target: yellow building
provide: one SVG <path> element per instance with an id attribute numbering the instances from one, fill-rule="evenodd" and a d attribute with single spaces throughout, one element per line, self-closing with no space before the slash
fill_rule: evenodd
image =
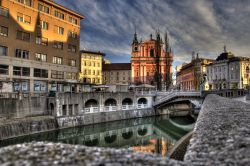
<path id="1" fill-rule="evenodd" d="M 79 76 L 80 78 L 80 82 L 84 84 L 102 84 L 102 66 L 103 58 L 105 55 L 104 53 L 98 52 L 86 51 L 84 50 L 80 52 L 81 62 L 81 68 Z"/>
<path id="2" fill-rule="evenodd" d="M 49 0 L 1 0 L 0 3 L 0 81 L 3 87 L 2 90 L 15 91 L 46 92 L 51 90 L 58 91 L 76 91 L 77 76 L 79 68 L 80 23 L 80 20 L 85 18 L 81 15 Z"/>

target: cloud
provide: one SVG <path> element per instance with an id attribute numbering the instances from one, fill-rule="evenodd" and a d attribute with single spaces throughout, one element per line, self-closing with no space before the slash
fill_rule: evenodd
<path id="1" fill-rule="evenodd" d="M 130 46 L 135 28 L 136 27 L 139 37 L 144 39 L 148 38 L 151 33 L 155 34 L 155 30 L 159 28 L 163 35 L 165 31 L 169 31 L 170 41 L 173 48 L 175 64 L 187 62 L 191 59 L 191 53 L 193 50 L 200 53 L 200 57 L 216 58 L 222 52 L 224 43 L 228 49 L 238 56 L 246 56 L 250 57 L 249 51 L 250 45 L 250 1 L 240 0 L 242 1 L 228 0 L 163 0 L 76 0 L 72 1 L 58 0 L 54 1 L 86 16 L 86 18 L 81 23 L 81 48 L 104 51 L 112 61 L 118 62 L 120 60 L 129 62 L 131 50 Z"/>

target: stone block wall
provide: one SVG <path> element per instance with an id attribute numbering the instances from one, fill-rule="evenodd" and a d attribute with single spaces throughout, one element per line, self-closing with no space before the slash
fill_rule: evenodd
<path id="1" fill-rule="evenodd" d="M 12 98 L 1 98 L 0 101 L 0 117 L 3 118 L 20 118 L 29 116 L 48 115 L 47 102 L 46 96 L 43 97 L 32 97 Z"/>

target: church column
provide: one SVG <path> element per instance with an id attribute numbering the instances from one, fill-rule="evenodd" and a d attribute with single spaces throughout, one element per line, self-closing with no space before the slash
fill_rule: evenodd
<path id="1" fill-rule="evenodd" d="M 147 82 L 146 76 L 147 76 L 146 70 L 147 68 L 146 63 L 144 66 L 144 82 Z"/>

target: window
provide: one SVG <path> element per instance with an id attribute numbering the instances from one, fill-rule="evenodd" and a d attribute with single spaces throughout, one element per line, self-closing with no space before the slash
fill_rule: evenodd
<path id="1" fill-rule="evenodd" d="M 60 57 L 53 57 L 53 63 L 56 64 L 62 64 L 62 58 Z"/>
<path id="2" fill-rule="evenodd" d="M 154 57 L 154 49 L 150 49 L 150 56 L 153 57 Z"/>
<path id="3" fill-rule="evenodd" d="M 5 17 L 9 17 L 9 10 L 0 6 L 0 15 Z"/>
<path id="4" fill-rule="evenodd" d="M 248 75 L 249 71 L 249 66 L 247 66 L 246 68 L 246 72 Z"/>
<path id="5" fill-rule="evenodd" d="M 48 78 L 48 70 L 40 69 L 35 68 L 34 71 L 34 77 Z"/>
<path id="6" fill-rule="evenodd" d="M 38 10 L 46 13 L 49 14 L 49 7 L 44 5 L 40 3 L 38 5 Z"/>
<path id="7" fill-rule="evenodd" d="M 20 22 L 22 22 L 26 24 L 31 24 L 31 17 L 27 15 L 25 15 L 21 13 L 17 13 L 17 20 Z"/>
<path id="8" fill-rule="evenodd" d="M 56 33 L 62 35 L 64 34 L 64 28 L 62 27 L 56 26 L 55 24 L 54 28 L 55 26 L 54 31 Z"/>
<path id="9" fill-rule="evenodd" d="M 76 60 L 70 60 L 70 66 L 71 66 L 75 67 L 76 65 Z"/>
<path id="10" fill-rule="evenodd" d="M 57 17 L 60 19 L 64 20 L 64 14 L 60 12 L 56 11 L 55 12 L 54 14 L 56 18 Z"/>
<path id="11" fill-rule="evenodd" d="M 13 75 L 20 76 L 30 76 L 30 68 L 25 67 L 21 67 L 15 66 L 13 68 Z"/>
<path id="12" fill-rule="evenodd" d="M 36 53 L 35 56 L 35 60 L 38 61 L 47 62 L 47 55 L 46 54 Z"/>
<path id="13" fill-rule="evenodd" d="M 76 46 L 69 44 L 68 47 L 68 51 L 70 52 L 74 52 L 75 54 L 76 50 Z"/>
<path id="14" fill-rule="evenodd" d="M 29 59 L 29 51 L 18 49 L 16 49 L 16 53 L 15 57 L 25 59 Z"/>
<path id="15" fill-rule="evenodd" d="M 6 36 L 7 38 L 8 34 L 8 28 L 3 26 L 0 26 L 0 35 L 2 36 Z"/>
<path id="16" fill-rule="evenodd" d="M 4 75 L 8 75 L 9 74 L 8 70 L 9 72 L 9 66 L 7 65 L 1 65 L 0 63 L 0 74 Z"/>
<path id="17" fill-rule="evenodd" d="M 59 49 L 63 49 L 63 42 L 54 41 L 53 47 Z"/>
<path id="18" fill-rule="evenodd" d="M 78 74 L 74 73 L 67 72 L 66 75 L 66 79 L 70 79 L 75 80 L 77 75 Z"/>
<path id="19" fill-rule="evenodd" d="M 72 38 L 76 39 L 77 37 L 77 33 L 72 31 L 69 31 L 68 36 L 70 38 Z"/>
<path id="20" fill-rule="evenodd" d="M 46 92 L 47 90 L 47 83 L 44 81 L 34 81 L 34 91 L 39 91 Z"/>
<path id="21" fill-rule="evenodd" d="M 77 25 L 77 19 L 70 16 L 69 17 L 69 22 L 73 24 Z"/>
<path id="22" fill-rule="evenodd" d="M 41 28 L 47 30 L 49 29 L 49 23 L 45 21 L 41 21 Z"/>
<path id="23" fill-rule="evenodd" d="M 36 37 L 36 44 L 47 46 L 48 46 L 48 38 L 40 37 Z"/>
<path id="24" fill-rule="evenodd" d="M 52 69 L 51 74 L 51 78 L 58 79 L 64 79 L 64 72 L 60 71 L 53 71 Z"/>
<path id="25" fill-rule="evenodd" d="M 0 44 L 0 56 L 7 56 L 8 48 L 4 46 L 1 46 Z"/>
<path id="26" fill-rule="evenodd" d="M 59 49 L 61 49 L 62 51 L 63 47 L 63 42 L 54 41 L 53 47 Z"/>
<path id="27" fill-rule="evenodd" d="M 17 30 L 17 39 L 25 41 L 30 41 L 30 34 L 28 33 Z"/>
<path id="28" fill-rule="evenodd" d="M 15 0 L 18 2 L 28 6 L 31 6 L 31 0 Z"/>

